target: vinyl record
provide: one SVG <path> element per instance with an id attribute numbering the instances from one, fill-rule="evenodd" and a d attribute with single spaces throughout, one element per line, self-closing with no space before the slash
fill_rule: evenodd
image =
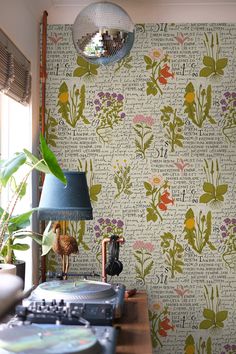
<path id="1" fill-rule="evenodd" d="M 81 301 L 100 299 L 104 300 L 115 295 L 115 290 L 111 285 L 106 283 L 86 280 L 81 280 L 75 281 L 65 280 L 63 281 L 52 281 L 43 283 L 38 286 L 33 293 L 33 297 L 40 299 L 45 299 L 48 301 L 55 299 L 55 300 L 59 300 L 63 298 L 66 301 L 76 302 Z"/>
<path id="2" fill-rule="evenodd" d="M 0 354 L 11 354 L 15 353 L 20 354 L 96 354 L 101 354 L 101 346 L 95 335 L 93 333 L 91 329 L 83 327 L 73 326 L 38 325 L 28 325 L 24 326 L 9 328 L 0 331 Z"/>

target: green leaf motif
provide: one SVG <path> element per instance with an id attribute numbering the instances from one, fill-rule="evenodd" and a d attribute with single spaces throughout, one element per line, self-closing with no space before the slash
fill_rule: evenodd
<path id="1" fill-rule="evenodd" d="M 205 67 L 201 69 L 199 74 L 201 78 L 202 77 L 208 77 L 212 74 L 214 73 L 214 69 L 210 67 Z"/>
<path id="2" fill-rule="evenodd" d="M 210 320 L 204 320 L 200 323 L 199 328 L 202 329 L 208 329 L 212 327 L 213 326 L 213 322 Z"/>
<path id="3" fill-rule="evenodd" d="M 68 87 L 66 83 L 67 82 L 63 82 L 60 87 L 59 90 L 60 93 L 68 92 Z"/>
<path id="4" fill-rule="evenodd" d="M 152 185 L 150 183 L 146 182 L 144 182 L 144 186 L 147 191 L 152 191 Z"/>
<path id="5" fill-rule="evenodd" d="M 149 212 L 146 217 L 147 221 L 152 221 L 156 222 L 158 218 L 156 214 L 153 212 L 151 213 Z"/>
<path id="6" fill-rule="evenodd" d="M 148 56 L 145 55 L 144 57 L 144 61 L 147 63 L 145 64 L 152 65 L 152 59 Z"/>
<path id="7" fill-rule="evenodd" d="M 216 69 L 217 73 L 218 71 L 223 69 L 227 66 L 228 62 L 228 59 L 226 58 L 220 58 L 222 59 L 218 59 L 216 62 Z"/>
<path id="8" fill-rule="evenodd" d="M 210 336 L 207 340 L 206 347 L 206 354 L 212 354 L 212 343 L 211 338 Z"/>
<path id="9" fill-rule="evenodd" d="M 77 68 L 76 68 L 73 73 L 73 76 L 76 77 L 81 77 L 85 75 L 88 71 L 87 68 L 81 67 Z"/>
<path id="10" fill-rule="evenodd" d="M 97 201 L 98 199 L 97 197 L 98 195 L 101 191 L 102 185 L 100 184 L 94 184 L 96 185 L 92 185 L 89 190 L 91 200 L 93 201 Z"/>
<path id="11" fill-rule="evenodd" d="M 216 315 L 214 311 L 210 309 L 206 309 L 206 307 L 203 311 L 203 316 L 207 319 L 212 321 L 216 321 L 215 320 Z"/>
<path id="12" fill-rule="evenodd" d="M 227 319 L 228 315 L 228 311 L 220 311 L 216 313 L 216 323 L 225 321 Z"/>
<path id="13" fill-rule="evenodd" d="M 215 186 L 212 184 L 208 182 L 204 182 L 203 186 L 203 190 L 207 193 L 209 193 L 214 195 L 215 193 Z"/>
<path id="14" fill-rule="evenodd" d="M 146 268 L 145 267 L 144 273 L 144 277 L 145 277 L 150 274 L 153 267 L 154 263 L 152 260 Z"/>
<path id="15" fill-rule="evenodd" d="M 213 197 L 215 196 L 210 195 L 212 194 L 205 193 L 204 194 L 200 196 L 200 203 L 208 203 L 215 198 Z"/>
<path id="16" fill-rule="evenodd" d="M 206 66 L 212 67 L 214 71 L 215 69 L 215 61 L 212 57 L 206 56 L 204 56 L 203 59 L 203 64 Z"/>
<path id="17" fill-rule="evenodd" d="M 228 188 L 228 185 L 224 184 L 222 185 L 220 185 L 216 187 L 216 195 L 217 197 L 221 195 L 223 195 L 227 192 Z"/>

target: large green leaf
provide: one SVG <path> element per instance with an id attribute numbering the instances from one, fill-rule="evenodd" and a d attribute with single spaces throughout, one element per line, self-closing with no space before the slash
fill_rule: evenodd
<path id="1" fill-rule="evenodd" d="M 11 234 L 14 231 L 24 228 L 28 226 L 30 222 L 30 218 L 34 211 L 37 210 L 36 208 L 29 211 L 19 215 L 11 217 L 9 221 L 8 229 Z"/>
<path id="2" fill-rule="evenodd" d="M 42 256 L 44 256 L 51 250 L 53 243 L 53 242 L 55 238 L 55 233 L 51 230 L 50 229 L 51 225 L 51 221 L 47 226 L 45 230 L 43 235 L 42 246 Z"/>
<path id="3" fill-rule="evenodd" d="M 50 173 L 50 171 L 48 167 L 45 163 L 44 161 L 39 162 L 40 160 L 29 151 L 27 149 L 23 149 L 24 152 L 27 157 L 31 162 L 33 165 L 35 169 L 44 173 Z"/>
<path id="4" fill-rule="evenodd" d="M 31 247 L 27 244 L 24 244 L 19 243 L 12 245 L 11 248 L 13 250 L 21 251 L 25 251 L 29 249 Z"/>
<path id="5" fill-rule="evenodd" d="M 9 179 L 26 161 L 26 156 L 22 151 L 21 153 L 17 153 L 13 155 L 13 157 L 3 161 L 1 161 L 0 170 L 0 180 L 1 184 L 5 187 Z"/>
<path id="6" fill-rule="evenodd" d="M 52 174 L 59 179 L 62 183 L 66 184 L 66 177 L 65 177 L 63 172 L 60 167 L 54 154 L 47 145 L 45 140 L 41 133 L 40 136 L 40 138 L 41 150 L 43 158 L 45 161 Z"/>

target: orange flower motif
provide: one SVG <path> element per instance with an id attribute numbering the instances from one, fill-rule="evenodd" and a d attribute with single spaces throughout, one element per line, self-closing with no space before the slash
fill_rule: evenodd
<path id="1" fill-rule="evenodd" d="M 188 92 L 185 96 L 185 101 L 189 103 L 190 103 L 194 102 L 195 98 L 195 93 L 193 92 Z"/>
<path id="2" fill-rule="evenodd" d="M 194 218 L 190 218 L 186 220 L 185 223 L 185 227 L 189 230 L 193 229 L 195 226 L 195 222 Z"/>
<path id="3" fill-rule="evenodd" d="M 170 68 L 166 63 L 160 71 L 161 76 L 163 76 L 165 78 L 170 78 L 170 77 L 174 78 L 174 73 L 172 73 L 168 70 L 170 70 Z"/>
<path id="4" fill-rule="evenodd" d="M 195 349 L 194 345 L 188 345 L 185 350 L 185 353 L 188 354 L 194 354 L 195 353 Z"/>
<path id="5" fill-rule="evenodd" d="M 166 211 L 167 209 L 167 208 L 166 204 L 162 203 L 160 203 L 157 205 L 162 211 Z"/>
<path id="6" fill-rule="evenodd" d="M 168 83 L 167 82 L 166 78 L 165 78 L 161 76 L 161 77 L 158 78 L 159 82 L 164 85 Z"/>
<path id="7" fill-rule="evenodd" d="M 60 93 L 59 97 L 58 97 L 60 102 L 63 104 L 67 103 L 68 101 L 69 96 L 68 92 L 64 92 Z"/>
<path id="8" fill-rule="evenodd" d="M 173 198 L 169 198 L 170 194 L 166 189 L 163 194 L 162 194 L 160 198 L 163 203 L 166 204 L 172 204 L 172 205 L 174 204 L 174 200 Z"/>
<path id="9" fill-rule="evenodd" d="M 170 320 L 169 318 L 165 316 L 163 320 L 159 322 L 159 329 L 158 331 L 160 335 L 166 337 L 167 335 L 167 331 L 171 329 L 174 330 L 174 326 L 170 324 Z"/>

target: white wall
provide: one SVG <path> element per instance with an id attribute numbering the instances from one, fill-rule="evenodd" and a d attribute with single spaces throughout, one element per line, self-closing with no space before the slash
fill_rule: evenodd
<path id="1" fill-rule="evenodd" d="M 231 0 L 227 1 L 221 0 L 209 0 L 200 2 L 195 0 L 117 0 L 111 1 L 119 5 L 128 12 L 134 23 L 149 23 L 172 22 L 176 23 L 185 22 L 211 22 L 215 23 L 220 22 L 236 22 L 236 0 Z M 49 8 L 48 23 L 54 24 L 52 23 L 68 24 L 73 23 L 79 12 L 88 4 L 99 0 L 84 0 L 76 1 L 68 0 L 68 6 L 60 5 Z M 60 3 L 60 0 L 54 0 L 54 3 Z M 74 5 L 80 1 L 81 6 Z"/>
<path id="2" fill-rule="evenodd" d="M 0 14 L 0 25 L 3 30 L 22 52 L 31 63 L 32 81 L 32 100 L 31 104 L 32 124 L 33 150 L 34 152 L 38 143 L 38 128 L 39 106 L 39 25 L 37 20 L 28 9 L 26 2 L 23 0 L 0 0 L 0 5 L 1 9 Z M 31 257 L 31 253 L 29 252 L 29 258 L 27 261 L 27 265 L 28 269 L 31 268 L 32 264 L 34 269 L 38 269 L 38 265 L 35 257 Z M 29 276 L 27 280 L 28 285 L 32 282 L 32 277 L 31 272 L 27 272 Z M 34 188 L 33 200 L 36 200 L 36 191 Z M 37 272 L 33 272 L 34 276 L 36 276 Z"/>

